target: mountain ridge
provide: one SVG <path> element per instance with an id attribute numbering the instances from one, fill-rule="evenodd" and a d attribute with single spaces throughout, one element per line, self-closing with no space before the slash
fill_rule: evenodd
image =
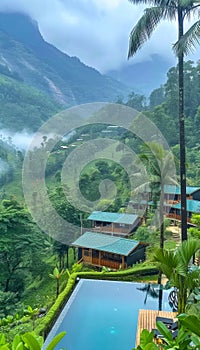
<path id="1" fill-rule="evenodd" d="M 106 74 L 119 81 L 129 86 L 137 93 L 145 95 L 149 95 L 153 90 L 158 88 L 160 85 L 165 83 L 167 78 L 167 73 L 169 69 L 173 66 L 172 62 L 164 57 L 158 54 L 152 54 L 150 58 L 136 63 L 132 62 L 126 63 L 116 70 L 110 70 L 106 72 Z"/>
<path id="2" fill-rule="evenodd" d="M 76 57 L 72 57 L 60 51 L 55 47 L 44 40 L 38 28 L 37 22 L 33 21 L 29 16 L 21 13 L 6 13 L 0 12 L 0 48 L 1 52 L 0 59 L 0 65 L 17 74 L 21 80 L 50 95 L 60 103 L 68 107 L 77 104 L 98 101 L 115 101 L 119 95 L 123 95 L 127 96 L 130 91 L 130 88 L 108 76 L 102 75 L 95 69 L 84 64 Z"/>

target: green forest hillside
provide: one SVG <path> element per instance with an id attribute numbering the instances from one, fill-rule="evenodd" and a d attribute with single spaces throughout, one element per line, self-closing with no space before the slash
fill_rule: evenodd
<path id="1" fill-rule="evenodd" d="M 42 124 L 44 122 L 56 113 L 57 111 L 61 110 L 61 106 L 48 96 L 44 93 L 20 81 L 10 77 L 0 74 L 0 123 L 1 129 L 7 129 L 15 132 L 20 131 L 25 129 L 29 131 L 36 131 Z"/>
<path id="2" fill-rule="evenodd" d="M 31 132 L 37 130 L 41 124 L 63 107 L 50 99 L 43 93 L 15 79 L 0 74 L 0 121 L 2 128 L 6 128 L 13 131 L 19 131 L 26 129 Z M 128 100 L 124 102 L 117 101 L 141 111 L 156 124 L 168 142 L 177 159 L 179 158 L 179 151 L 178 106 L 177 67 L 172 67 L 167 74 L 167 80 L 165 84 L 152 92 L 148 104 L 144 96 L 138 95 L 133 92 L 129 96 Z M 200 73 L 200 63 L 195 64 L 191 61 L 185 62 L 185 84 L 186 88 L 185 99 L 186 126 L 187 170 L 188 184 L 193 185 L 199 185 L 200 165 L 200 158 L 199 154 L 200 144 L 199 138 L 200 122 L 200 83 L 198 78 Z M 61 146 L 67 144 L 60 142 L 51 156 L 47 165 L 46 174 L 49 183 L 54 182 L 56 173 L 62 169 L 62 165 L 69 150 L 62 149 Z M 22 164 L 17 158 L 17 165 L 13 166 L 13 156 L 11 156 L 12 164 L 9 161 L 9 174 L 12 170 L 14 178 L 9 175 L 6 179 L 6 187 L 9 192 L 18 187 L 16 181 L 12 184 L 11 180 L 20 181 L 20 173 Z M 91 126 L 77 132 L 71 139 L 71 143 L 76 143 L 76 139 L 81 138 L 82 133 L 88 134 L 88 138 L 102 137 L 102 130 L 107 128 L 105 126 L 97 127 Z M 122 130 L 115 133 L 114 137 L 127 144 L 138 154 L 140 142 Z M 17 193 L 22 191 L 15 190 Z M 23 160 L 23 151 L 21 155 Z M 106 132 L 103 136 L 106 137 Z M 3 143 L 0 147 L 3 148 Z M 14 176 L 15 173 L 19 175 Z"/>

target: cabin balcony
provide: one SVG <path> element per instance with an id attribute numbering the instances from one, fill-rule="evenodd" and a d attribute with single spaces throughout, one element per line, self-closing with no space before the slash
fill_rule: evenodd
<path id="1" fill-rule="evenodd" d="M 115 261 L 103 258 L 99 259 L 100 258 L 93 257 L 83 256 L 81 260 L 84 263 L 98 267 L 102 267 L 104 266 L 114 270 L 119 270 L 120 267 L 125 268 L 126 266 L 126 264 L 125 263 L 123 267 L 121 262 Z"/>
<path id="2" fill-rule="evenodd" d="M 95 226 L 91 229 L 89 230 L 100 233 L 98 232 L 106 233 L 119 236 L 124 237 L 129 236 L 131 233 L 131 228 L 117 227 L 113 227 L 112 225 L 108 225 L 106 226 Z"/>
<path id="3" fill-rule="evenodd" d="M 169 213 L 165 215 L 167 216 L 165 217 L 176 220 L 181 222 L 181 215 L 179 215 L 175 213 Z M 196 225 L 192 224 L 191 219 L 192 218 L 187 217 L 187 222 L 191 224 L 195 226 Z"/>
<path id="4" fill-rule="evenodd" d="M 166 203 L 172 205 L 180 203 L 180 200 L 166 200 Z"/>

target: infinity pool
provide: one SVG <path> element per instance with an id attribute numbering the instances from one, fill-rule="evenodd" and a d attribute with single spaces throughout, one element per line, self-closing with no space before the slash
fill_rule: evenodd
<path id="1" fill-rule="evenodd" d="M 126 282 L 87 280 L 81 280 L 78 284 L 67 303 L 47 338 L 45 343 L 45 347 L 57 333 L 65 330 L 67 333 L 56 349 L 64 348 L 67 350 L 130 350 L 135 346 L 135 342 L 137 326 L 138 309 L 158 309 L 159 300 L 156 296 L 160 286 L 155 286 L 155 294 L 139 289 L 145 287 L 145 284 Z M 168 292 L 163 290 L 162 309 L 167 311 L 171 310 L 168 301 Z"/>

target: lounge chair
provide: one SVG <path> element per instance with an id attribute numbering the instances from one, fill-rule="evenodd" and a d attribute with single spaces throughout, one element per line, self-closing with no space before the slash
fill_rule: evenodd
<path id="1" fill-rule="evenodd" d="M 165 337 L 157 330 L 159 329 L 152 329 L 153 332 L 154 330 L 154 338 L 159 339 L 157 338 L 161 339 Z"/>
<path id="2" fill-rule="evenodd" d="M 178 329 L 177 329 L 173 332 L 172 333 L 172 338 L 175 339 L 177 337 L 178 333 Z"/>
<path id="3" fill-rule="evenodd" d="M 177 337 L 178 333 L 178 321 L 173 322 L 173 319 L 171 324 L 171 319 L 161 317 L 157 317 L 156 320 L 156 322 L 159 321 L 163 322 L 167 327 L 170 331 L 172 335 L 172 338 L 175 339 Z M 160 333 L 158 329 L 152 329 L 153 332 L 154 330 L 154 337 L 156 340 L 160 339 L 160 340 L 164 338 L 164 336 Z M 164 320 L 165 322 L 162 321 Z M 168 323 L 165 323 L 166 322 Z"/>
<path id="4" fill-rule="evenodd" d="M 178 328 L 178 321 L 176 321 L 171 324 L 173 325 L 170 325 L 170 330 L 173 331 L 177 330 Z"/>
<path id="5" fill-rule="evenodd" d="M 156 322 L 158 322 L 159 321 L 164 323 L 168 328 L 174 323 L 173 319 L 164 317 L 157 316 L 156 318 Z"/>

